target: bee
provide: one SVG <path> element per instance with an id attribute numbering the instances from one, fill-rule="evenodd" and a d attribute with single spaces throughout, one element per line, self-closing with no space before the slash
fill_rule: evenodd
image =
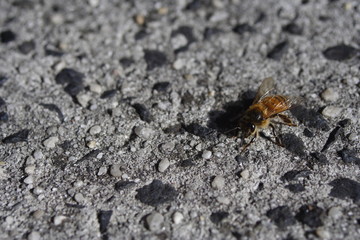
<path id="1" fill-rule="evenodd" d="M 274 124 L 281 123 L 290 126 L 297 126 L 288 116 L 282 113 L 292 108 L 298 99 L 287 96 L 281 95 L 269 95 L 274 89 L 274 80 L 271 78 L 265 78 L 262 82 L 258 90 L 254 100 L 252 104 L 246 111 L 243 116 L 239 120 L 239 127 L 242 131 L 243 137 L 244 138 L 252 137 L 251 141 L 244 146 L 242 152 L 246 150 L 247 147 L 255 141 L 259 134 L 259 130 L 271 127 L 273 135 L 275 136 L 276 144 L 280 146 L 283 146 L 280 139 L 276 133 Z M 274 120 L 281 120 L 279 122 Z"/>

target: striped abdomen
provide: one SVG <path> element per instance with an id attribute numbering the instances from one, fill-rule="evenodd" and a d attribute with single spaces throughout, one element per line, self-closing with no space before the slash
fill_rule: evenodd
<path id="1" fill-rule="evenodd" d="M 271 117 L 276 114 L 280 113 L 287 110 L 291 107 L 291 103 L 290 98 L 280 95 L 275 95 L 273 96 L 269 96 L 262 99 L 257 103 L 251 106 L 251 108 L 255 109 L 257 108 L 262 112 L 263 118 L 267 119 Z"/>

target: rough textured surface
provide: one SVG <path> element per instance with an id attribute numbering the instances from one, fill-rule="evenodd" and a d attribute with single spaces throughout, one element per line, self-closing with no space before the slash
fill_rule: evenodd
<path id="1" fill-rule="evenodd" d="M 110 1 L 88 0 L 63 1 L 47 0 L 1 0 L 0 5 L 0 196 L 0 239 L 195 239 L 313 239 L 320 237 L 331 239 L 360 239 L 359 221 L 360 145 L 358 138 L 360 129 L 359 62 L 360 5 L 358 1 L 332 0 L 182 0 Z M 242 154 L 243 139 L 238 138 L 237 120 L 250 104 L 262 79 L 270 76 L 275 79 L 280 94 L 299 97 L 301 105 L 288 113 L 298 127 L 278 125 L 276 130 L 282 138 L 285 148 L 272 144 L 272 131 L 268 129 Z M 165 158 L 170 162 L 165 172 L 158 171 L 159 162 Z M 211 187 L 215 176 L 221 176 L 224 181 L 220 188 Z M 338 109 L 337 114 L 322 114 L 324 109 Z M 332 88 L 339 98 L 322 94 Z M 111 166 L 118 166 L 118 174 L 111 175 Z M 154 213 L 161 217 L 146 219 Z M 148 222 L 157 227 L 149 229 Z"/>

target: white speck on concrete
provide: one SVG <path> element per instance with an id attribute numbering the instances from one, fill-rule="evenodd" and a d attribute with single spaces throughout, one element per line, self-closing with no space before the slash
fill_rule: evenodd
<path id="1" fill-rule="evenodd" d="M 66 216 L 60 215 L 59 216 L 55 216 L 53 220 L 55 226 L 61 225 L 67 218 Z"/>
<path id="2" fill-rule="evenodd" d="M 95 125 L 91 127 L 89 131 L 90 134 L 93 135 L 99 134 L 101 131 L 101 126 L 99 125 Z"/>
<path id="3" fill-rule="evenodd" d="M 244 179 L 248 179 L 250 175 L 249 170 L 245 169 L 246 170 L 241 171 L 240 176 Z"/>
<path id="4" fill-rule="evenodd" d="M 225 185 L 225 181 L 224 177 L 220 176 L 216 176 L 212 182 L 211 184 L 212 188 L 217 189 L 222 189 Z"/>
<path id="5" fill-rule="evenodd" d="M 342 108 L 334 106 L 328 106 L 324 108 L 322 112 L 323 116 L 330 118 L 334 118 L 338 116 L 338 114 L 339 116 L 342 110 Z"/>
<path id="6" fill-rule="evenodd" d="M 322 227 L 318 227 L 316 230 L 316 234 L 319 238 L 327 240 L 325 239 L 331 239 L 331 235 L 329 231 L 328 232 L 326 228 L 321 226 Z"/>
<path id="7" fill-rule="evenodd" d="M 150 128 L 139 126 L 137 127 L 136 127 L 134 131 L 135 131 L 135 134 L 141 138 L 146 139 L 151 139 L 153 136 L 155 132 Z"/>
<path id="8" fill-rule="evenodd" d="M 43 159 L 44 156 L 42 152 L 43 151 L 37 150 L 33 153 L 33 157 L 37 160 Z"/>
<path id="9" fill-rule="evenodd" d="M 54 136 L 53 136 L 51 137 L 50 137 L 43 142 L 43 144 L 46 148 L 50 149 L 48 148 L 53 148 L 55 147 L 57 142 L 59 141 L 58 137 Z"/>
<path id="10" fill-rule="evenodd" d="M 40 233 L 36 231 L 32 231 L 28 236 L 28 240 L 40 240 L 41 238 L 41 237 Z"/>
<path id="11" fill-rule="evenodd" d="M 328 211 L 328 215 L 335 220 L 340 218 L 342 216 L 342 212 L 340 207 L 336 206 L 329 209 L 331 210 Z"/>
<path id="12" fill-rule="evenodd" d="M 159 163 L 158 167 L 158 171 L 161 172 L 165 172 L 168 167 L 169 167 L 170 163 L 171 162 L 167 159 L 162 159 Z"/>
<path id="13" fill-rule="evenodd" d="M 202 154 L 202 158 L 204 159 L 208 159 L 207 160 L 211 158 L 212 154 L 212 152 L 208 150 L 205 150 Z"/>
<path id="14" fill-rule="evenodd" d="M 326 90 L 321 93 L 321 96 L 324 101 L 330 102 L 334 102 L 338 100 L 339 96 L 338 92 L 336 91 L 332 88 L 327 88 Z"/>
<path id="15" fill-rule="evenodd" d="M 114 177 L 121 177 L 122 175 L 122 171 L 120 170 L 121 166 L 120 164 L 113 164 L 110 168 L 110 175 Z"/>
<path id="16" fill-rule="evenodd" d="M 31 175 L 27 176 L 24 180 L 24 183 L 29 185 L 32 184 L 33 184 L 34 180 L 33 175 Z"/>
<path id="17" fill-rule="evenodd" d="M 149 229 L 149 230 L 153 231 L 157 231 L 161 230 L 163 225 L 164 219 L 164 218 L 161 214 L 157 212 L 154 212 L 152 213 L 146 217 L 146 222 Z"/>
<path id="18" fill-rule="evenodd" d="M 78 94 L 76 97 L 76 98 L 80 105 L 84 108 L 86 108 L 88 104 L 91 99 L 91 96 L 87 95 L 89 94 L 83 93 L 82 94 Z"/>
<path id="19" fill-rule="evenodd" d="M 178 224 L 182 222 L 184 217 L 182 213 L 178 212 L 176 212 L 173 214 L 173 218 L 172 216 L 174 224 Z"/>
<path id="20" fill-rule="evenodd" d="M 35 170 L 35 165 L 29 165 L 25 167 L 24 172 L 29 175 L 34 174 Z"/>

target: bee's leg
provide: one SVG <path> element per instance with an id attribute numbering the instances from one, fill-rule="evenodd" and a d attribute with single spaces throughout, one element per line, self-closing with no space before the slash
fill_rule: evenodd
<path id="1" fill-rule="evenodd" d="M 269 126 L 271 127 L 273 135 L 274 135 L 275 139 L 275 143 L 280 146 L 282 147 L 285 145 L 283 145 L 281 140 L 279 136 L 278 136 L 276 132 L 275 127 L 272 122 L 271 124 L 270 122 Z"/>
<path id="2" fill-rule="evenodd" d="M 296 126 L 298 125 L 292 122 L 292 121 L 287 115 L 283 114 L 278 114 L 275 116 L 277 116 L 282 120 L 283 124 L 290 126 Z"/>
<path id="3" fill-rule="evenodd" d="M 242 149 L 241 153 L 243 153 L 256 139 L 256 137 L 257 139 L 259 134 L 258 131 L 257 132 L 256 130 L 255 135 L 250 141 L 250 142 L 243 146 Z"/>

